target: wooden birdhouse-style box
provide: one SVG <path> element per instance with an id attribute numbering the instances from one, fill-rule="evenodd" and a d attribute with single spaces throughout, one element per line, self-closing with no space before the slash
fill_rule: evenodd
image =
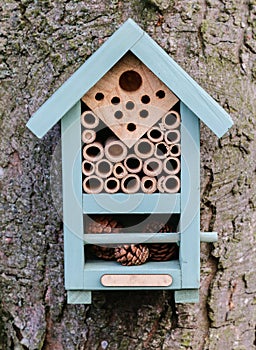
<path id="1" fill-rule="evenodd" d="M 156 289 L 175 290 L 175 302 L 198 302 L 200 278 L 200 241 L 216 241 L 217 233 L 200 232 L 200 144 L 199 121 L 203 122 L 220 138 L 232 125 L 232 120 L 226 112 L 144 32 L 130 18 L 53 94 L 29 120 L 27 126 L 38 137 L 43 137 L 50 128 L 61 119 L 63 203 L 65 284 L 69 303 L 91 303 L 91 291 L 97 290 L 146 289 Z"/>

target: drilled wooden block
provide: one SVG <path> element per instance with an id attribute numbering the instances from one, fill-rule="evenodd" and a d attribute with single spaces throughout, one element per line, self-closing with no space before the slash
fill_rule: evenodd
<path id="1" fill-rule="evenodd" d="M 141 136 L 145 133 L 178 102 L 178 98 L 139 60 L 133 54 L 128 53 L 85 94 L 82 99 L 91 109 L 128 147 L 132 147 Z"/>

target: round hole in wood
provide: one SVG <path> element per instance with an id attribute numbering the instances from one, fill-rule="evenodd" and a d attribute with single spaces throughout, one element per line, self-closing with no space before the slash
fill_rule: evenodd
<path id="1" fill-rule="evenodd" d="M 123 116 L 123 115 L 122 111 L 119 110 L 114 113 L 114 117 L 117 119 L 121 119 Z"/>
<path id="2" fill-rule="evenodd" d="M 150 101 L 150 97 L 147 95 L 143 95 L 141 98 L 141 102 L 144 104 L 148 104 Z"/>
<path id="3" fill-rule="evenodd" d="M 132 101 L 128 101 L 126 104 L 126 109 L 130 110 L 134 109 L 134 105 L 135 106 L 133 102 Z"/>
<path id="4" fill-rule="evenodd" d="M 140 75 L 140 74 L 133 70 L 129 70 L 122 73 L 122 74 L 119 79 L 119 84 L 122 89 L 126 91 L 135 91 L 139 89 L 142 84 L 142 79 Z"/>
<path id="5" fill-rule="evenodd" d="M 100 92 L 98 92 L 97 94 L 96 92 L 95 99 L 98 101 L 100 101 L 104 99 L 104 94 Z"/>
<path id="6" fill-rule="evenodd" d="M 145 110 L 141 110 L 139 114 L 140 114 L 140 117 L 144 118 L 148 117 L 149 114 L 147 110 L 143 109 Z"/>
<path id="7" fill-rule="evenodd" d="M 159 90 L 156 92 L 156 96 L 160 99 L 163 99 L 165 96 L 165 92 L 163 90 Z"/>
<path id="8" fill-rule="evenodd" d="M 114 96 L 111 100 L 111 103 L 114 105 L 118 105 L 120 102 L 120 98 L 118 96 Z"/>
<path id="9" fill-rule="evenodd" d="M 136 125 L 133 123 L 129 123 L 127 126 L 127 130 L 131 132 L 135 131 L 136 129 Z"/>

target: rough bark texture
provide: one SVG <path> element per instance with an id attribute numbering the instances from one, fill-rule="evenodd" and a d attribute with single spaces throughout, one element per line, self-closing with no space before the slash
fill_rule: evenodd
<path id="1" fill-rule="evenodd" d="M 256 207 L 256 140 L 255 136 L 256 120 L 256 4 L 255 0 L 147 0 L 116 1 L 98 0 L 87 1 L 69 0 L 64 1 L 0 0 L 1 33 L 0 40 L 2 60 L 0 77 L 1 81 L 0 180 L 1 187 L 0 254 L 0 349 L 30 350 L 107 349 L 159 349 L 250 350 L 255 348 L 256 294 L 255 271 Z M 63 282 L 63 242 L 62 221 L 52 196 L 50 182 L 52 155 L 60 140 L 60 129 L 58 124 L 40 141 L 24 126 L 31 115 L 129 16 L 145 30 L 208 92 L 231 114 L 236 126 L 219 141 L 205 126 L 201 126 L 201 215 L 202 230 L 214 230 L 219 232 L 219 243 L 201 245 L 201 281 L 200 304 L 174 305 L 173 293 L 169 292 L 94 292 L 92 306 L 67 306 Z"/>

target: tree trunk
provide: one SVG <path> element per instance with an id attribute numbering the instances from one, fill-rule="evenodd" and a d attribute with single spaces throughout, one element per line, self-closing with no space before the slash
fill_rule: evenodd
<path id="1" fill-rule="evenodd" d="M 0 74 L 1 81 L 0 180 L 1 188 L 0 259 L 0 349 L 30 350 L 107 349 L 195 349 L 214 350 L 218 349 L 249 350 L 256 347 L 255 332 L 256 315 L 255 296 L 256 181 L 255 170 L 256 148 L 256 88 L 256 5 L 255 0 L 179 0 L 86 1 L 68 0 L 64 1 L 0 0 L 2 68 Z M 214 244 L 201 244 L 201 284 L 199 304 L 174 304 L 173 292 L 151 291 L 94 292 L 92 305 L 67 305 L 63 277 L 63 234 L 60 207 L 61 201 L 52 196 L 51 177 L 53 155 L 60 141 L 60 129 L 58 124 L 40 141 L 25 126 L 30 116 L 128 17 L 133 18 L 164 49 L 210 94 L 229 112 L 236 124 L 220 141 L 202 124 L 201 129 L 201 229 L 205 231 L 217 231 L 220 239 Z"/>

